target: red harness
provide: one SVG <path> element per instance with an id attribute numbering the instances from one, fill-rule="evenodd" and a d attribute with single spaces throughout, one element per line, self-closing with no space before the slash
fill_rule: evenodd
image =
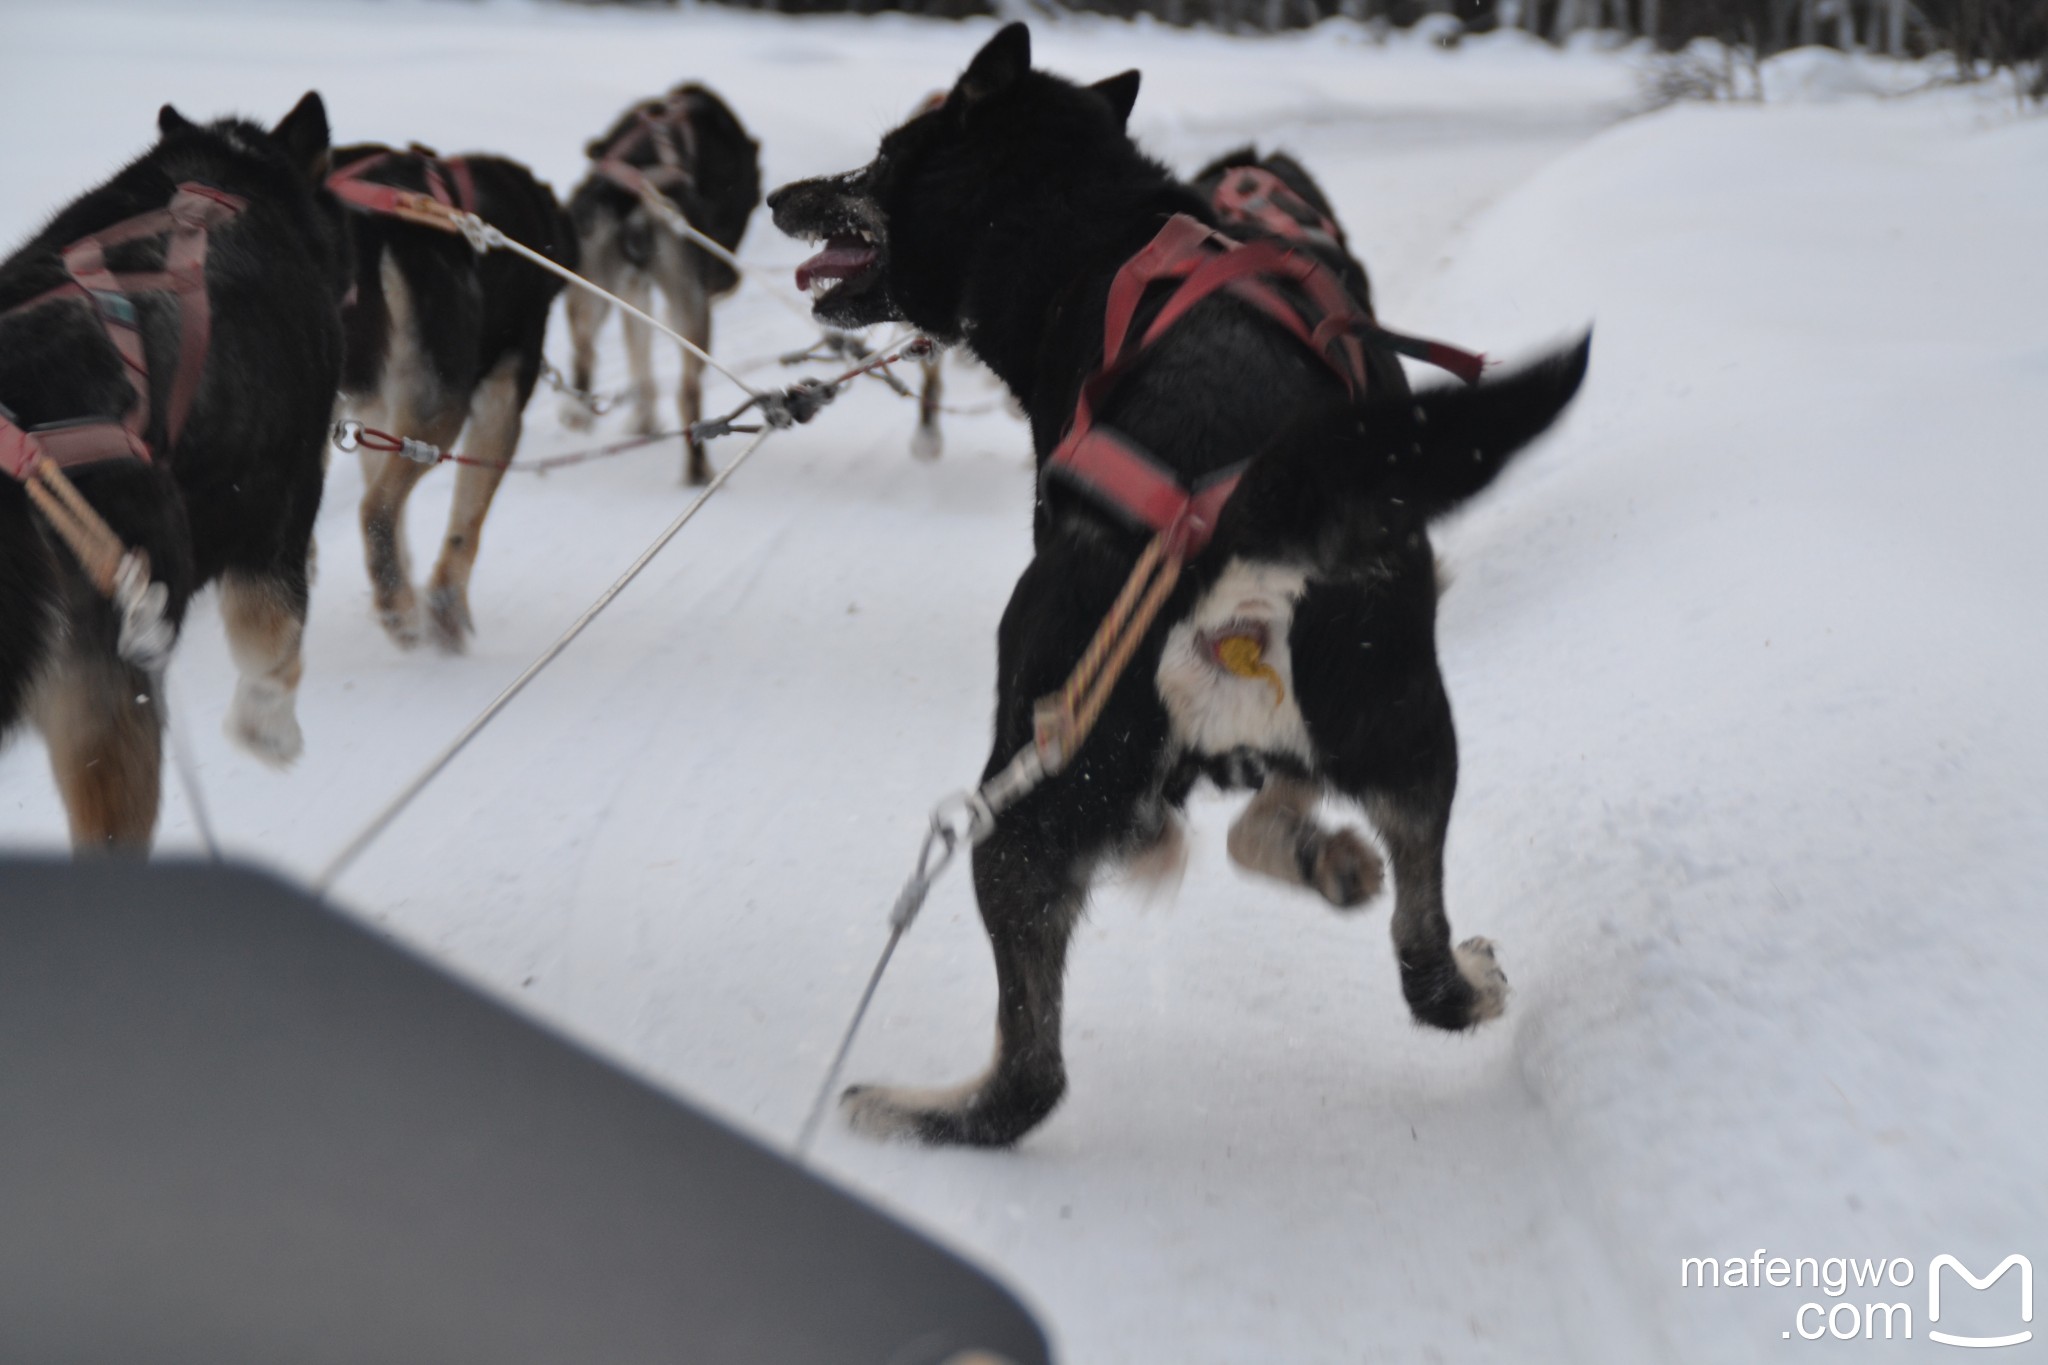
<path id="1" fill-rule="evenodd" d="M 477 202 L 473 174 L 465 158 L 442 159 L 417 146 L 406 153 L 383 151 L 369 154 L 333 171 L 326 180 L 327 189 L 348 206 L 362 211 L 413 219 L 423 198 L 444 207 L 474 213 Z M 427 188 L 424 196 L 419 192 L 371 181 L 365 178 L 373 169 L 403 156 L 418 160 L 422 167 Z"/>
<path id="2" fill-rule="evenodd" d="M 676 93 L 660 104 L 639 109 L 630 125 L 593 160 L 595 172 L 637 197 L 645 197 L 651 191 L 670 196 L 693 185 L 696 154 L 696 135 L 693 122 L 696 100 L 692 90 Z M 636 164 L 631 158 L 651 147 L 654 157 L 652 164 Z"/>
<path id="3" fill-rule="evenodd" d="M 1293 191 L 1276 174 L 1262 167 L 1246 166 L 1227 169 L 1212 196 L 1212 207 L 1225 224 L 1253 226 L 1286 240 L 1308 240 L 1342 249 L 1342 233 L 1334 222 Z"/>
<path id="4" fill-rule="evenodd" d="M 1341 379 L 1354 400 L 1367 392 L 1364 342 L 1428 351 L 1426 358 L 1475 383 L 1484 364 L 1484 357 L 1386 332 L 1359 306 L 1334 273 L 1308 253 L 1269 238 L 1243 244 L 1185 215 L 1174 215 L 1147 246 L 1123 265 L 1112 282 L 1105 314 L 1104 364 L 1082 386 L 1072 425 L 1048 459 L 1048 472 L 1069 480 L 1138 523 L 1171 536 L 1170 553 L 1192 559 L 1206 546 L 1249 461 L 1209 474 L 1190 489 L 1178 475 L 1115 429 L 1096 423 L 1095 414 L 1110 391 L 1156 341 L 1203 299 L 1224 290 L 1253 305 L 1299 340 Z M 1149 286 L 1166 280 L 1180 283 L 1140 337 L 1131 337 L 1135 315 Z M 1297 304 L 1283 289 L 1299 293 L 1307 305 Z"/>
<path id="5" fill-rule="evenodd" d="M 64 468 L 111 458 L 152 459 L 145 437 L 151 412 L 149 370 L 133 293 L 161 291 L 176 294 L 180 317 L 180 349 L 169 395 L 165 426 L 166 449 L 176 444 L 197 394 L 209 347 L 211 317 L 204 270 L 210 230 L 235 217 L 247 206 L 244 199 L 196 182 L 181 183 L 165 208 L 142 214 L 74 242 L 60 253 L 70 280 L 7 311 L 10 315 L 60 300 L 81 299 L 92 303 L 107 338 L 120 356 L 136 398 L 122 420 L 82 419 L 25 430 L 0 406 L 0 471 L 23 482 L 42 458 Z M 105 262 L 110 249 L 132 241 L 169 234 L 161 271 L 115 272 Z"/>

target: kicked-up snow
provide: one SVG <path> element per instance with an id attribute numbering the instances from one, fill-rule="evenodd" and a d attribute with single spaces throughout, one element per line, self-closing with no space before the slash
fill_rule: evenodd
<path id="1" fill-rule="evenodd" d="M 1455 932 L 1492 938 L 1514 989 L 1504 1018 L 1465 1038 L 1421 1032 L 1406 1019 L 1379 904 L 1350 916 L 1233 871 L 1221 846 L 1235 804 L 1198 796 L 1189 876 L 1172 897 L 1105 887 L 1072 953 L 1066 1103 L 1012 1154 L 872 1145 L 828 1123 L 818 1167 L 997 1270 L 1037 1308 L 1069 1362 L 1588 1362 L 1917 1359 L 1957 1353 L 1927 1333 L 2020 1331 L 2013 1276 L 1983 1292 L 1944 1282 L 1941 1321 L 1927 1321 L 1930 1263 L 1948 1253 L 1981 1274 L 2015 1251 L 2048 1268 L 2044 1075 L 2048 774 L 2039 510 L 2048 491 L 2048 122 L 1972 91 L 1904 95 L 1902 72 L 1795 53 L 1766 85 L 1787 104 L 1680 107 L 1633 119 L 1641 57 L 1492 37 L 1451 52 L 1340 28 L 1260 42 L 1072 20 L 1037 26 L 1039 63 L 1085 80 L 1142 67 L 1135 134 L 1183 171 L 1246 139 L 1294 150 L 1329 188 L 1391 324 L 1512 357 L 1596 323 L 1593 376 L 1569 419 L 1439 538 L 1452 578 L 1439 633 L 1464 759 L 1447 872 Z M 478 741 L 338 886 L 339 903 L 455 970 L 775 1146 L 791 1140 L 867 975 L 932 801 L 971 779 L 986 754 L 996 619 L 1029 549 L 1029 441 L 976 370 L 952 368 L 942 459 L 911 460 L 912 407 L 872 383 L 762 450 L 618 603 Z M 715 85 L 760 140 L 768 184 L 862 163 L 879 134 L 960 69 L 990 26 L 500 4 L 89 4 L 0 12 L 15 75 L 0 86 L 0 235 L 12 240 L 150 141 L 157 106 L 277 117 L 309 86 L 324 92 L 337 136 L 517 155 L 566 193 L 591 138 L 630 100 L 692 77 Z M 277 775 L 219 735 L 234 677 L 209 598 L 195 609 L 169 681 L 228 849 L 306 879 L 623 568 L 687 500 L 674 445 L 504 485 L 471 586 L 478 633 L 466 657 L 398 652 L 372 619 L 354 514 L 361 474 L 337 456 L 323 512 L 298 767 Z M 904 943 L 850 1061 L 848 1079 L 947 1084 L 987 1061 L 994 980 L 964 874 L 953 873 Z M 760 275 L 715 315 L 717 351 L 760 383 L 812 335 L 786 304 L 798 258 L 760 215 L 741 249 Z M 0 756 L 0 843 L 57 849 L 64 823 L 38 742 L 22 734 Z M 1883 1259 L 1883 1285 L 1775 1284 L 1776 1257 Z M 527 414 L 529 458 L 602 441 L 563 430 L 544 391 Z M 1684 1258 L 1743 1259 L 1743 1287 L 1680 1287 Z M 1908 1305 L 1913 1341 L 1864 1339 L 1875 1301 Z M 159 847 L 194 849 L 192 814 L 170 785 Z M 416 553 L 444 512 L 445 472 L 414 499 Z M 599 385 L 624 373 L 613 331 Z"/>

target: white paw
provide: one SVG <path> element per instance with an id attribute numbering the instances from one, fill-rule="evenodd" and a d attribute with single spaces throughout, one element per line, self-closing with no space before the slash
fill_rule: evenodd
<path id="1" fill-rule="evenodd" d="M 938 460 L 943 449 L 943 441 L 939 429 L 935 426 L 920 425 L 915 431 L 912 438 L 910 448 L 913 457 L 925 461 Z"/>
<path id="2" fill-rule="evenodd" d="M 433 643 L 447 654 L 465 653 L 467 637 L 475 632 L 465 594 L 451 587 L 444 586 L 430 589 L 427 596 L 427 623 Z"/>
<path id="3" fill-rule="evenodd" d="M 1340 909 L 1351 909 L 1361 906 L 1377 895 L 1384 885 L 1384 866 L 1377 853 L 1356 830 L 1346 828 L 1331 833 L 1322 842 L 1314 861 L 1314 887 L 1330 905 Z"/>
<path id="4" fill-rule="evenodd" d="M 231 708 L 223 728 L 229 738 L 258 759 L 273 767 L 284 768 L 297 759 L 303 751 L 303 736 L 295 715 L 294 694 L 268 681 L 239 681 Z"/>
<path id="5" fill-rule="evenodd" d="M 586 404 L 574 397 L 564 394 L 559 405 L 559 420 L 562 426 L 570 431 L 583 432 L 591 430 L 595 423 L 595 416 Z"/>
<path id="6" fill-rule="evenodd" d="M 1453 950 L 1455 962 L 1461 975 L 1475 993 L 1469 1022 L 1474 1024 L 1498 1017 L 1503 1013 L 1509 989 L 1508 981 L 1496 960 L 1494 945 L 1484 937 L 1473 937 L 1459 944 Z"/>
<path id="7" fill-rule="evenodd" d="M 918 1136 L 919 1108 L 905 1101 L 915 1096 L 915 1092 L 880 1086 L 853 1086 L 841 1095 L 840 1107 L 849 1127 L 857 1133 L 880 1140 L 912 1140 Z"/>
<path id="8" fill-rule="evenodd" d="M 409 596 L 402 605 L 379 608 L 377 612 L 378 621 L 389 637 L 402 649 L 410 650 L 416 647 L 423 637 L 421 615 L 417 601 Z"/>

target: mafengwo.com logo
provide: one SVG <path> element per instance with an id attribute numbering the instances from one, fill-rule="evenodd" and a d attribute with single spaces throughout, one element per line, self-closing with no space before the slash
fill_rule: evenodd
<path id="1" fill-rule="evenodd" d="M 1791 1323 L 1779 1335 L 1786 1340 L 1915 1340 L 1917 1327 L 1925 1340 L 1947 1346 L 1983 1350 L 2021 1345 L 2033 1339 L 2033 1267 L 2027 1255 L 2010 1253 L 1981 1276 L 1956 1256 L 1941 1252 L 1928 1260 L 1923 1274 L 1910 1258 L 1782 1257 L 1758 1248 L 1749 1258 L 1681 1258 L 1682 1289 L 1808 1289 L 1816 1295 L 1791 1309 Z M 1916 1322 L 1915 1305 L 1924 1305 L 1925 1316 Z"/>

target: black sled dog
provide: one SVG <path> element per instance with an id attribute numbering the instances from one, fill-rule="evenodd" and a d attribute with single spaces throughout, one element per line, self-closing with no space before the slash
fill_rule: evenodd
<path id="1" fill-rule="evenodd" d="M 124 546 L 146 553 L 168 623 L 180 624 L 192 592 L 214 582 L 240 680 L 225 728 L 244 747 L 273 764 L 289 763 L 303 747 L 295 709 L 307 599 L 307 557 L 321 492 L 326 432 L 343 351 L 337 310 L 344 284 L 340 211 L 320 189 L 330 148 L 322 101 L 310 93 L 273 130 L 236 118 L 195 126 L 166 105 L 159 116 L 160 142 L 110 180 L 69 205 L 0 267 L 0 734 L 26 718 L 44 734 L 76 849 L 147 850 L 158 814 L 163 721 L 147 656 L 123 645 L 116 613 L 28 494 L 39 460 L 55 462 Z"/>
<path id="2" fill-rule="evenodd" d="M 738 288 L 739 274 L 712 252 L 669 229 L 650 208 L 646 196 L 658 194 L 680 211 L 687 223 L 729 252 L 735 250 L 761 197 L 757 144 L 722 99 L 700 84 L 680 84 L 663 99 L 641 101 L 623 114 L 605 134 L 586 145 L 593 167 L 569 199 L 586 277 L 636 307 L 649 311 L 656 288 L 666 300 L 669 325 L 707 351 L 711 348 L 711 303 Z M 637 318 L 621 315 L 629 365 L 633 431 L 652 435 L 658 428 L 651 352 L 652 330 Z M 611 306 L 606 300 L 579 291 L 567 301 L 573 349 L 572 384 L 587 395 L 594 385 L 597 337 Z M 685 352 L 677 406 L 685 429 L 702 418 L 702 360 Z M 693 485 L 708 482 L 712 472 L 701 441 L 687 440 L 686 480 Z M 570 395 L 563 408 L 565 423 L 588 427 L 593 413 Z"/>
<path id="3" fill-rule="evenodd" d="M 486 514 L 519 443 L 525 409 L 541 370 L 549 311 L 562 285 L 558 277 L 504 250 L 478 255 L 462 236 L 411 220 L 395 212 L 411 194 L 478 215 L 514 240 L 573 270 L 577 260 L 573 230 L 551 189 L 516 162 L 486 154 L 444 159 L 419 146 L 405 151 L 365 143 L 336 150 L 328 187 L 349 207 L 353 287 L 343 315 L 347 344 L 339 410 L 366 426 L 448 450 L 467 429 L 448 526 L 428 587 L 424 624 L 412 578 L 404 516 L 406 501 L 430 465 L 364 447 L 361 523 L 375 610 L 386 632 L 403 648 L 413 648 L 426 633 L 445 651 L 461 652 L 474 628 L 467 595 Z"/>
<path id="4" fill-rule="evenodd" d="M 1148 545 L 1181 536 L 1187 567 L 1085 744 L 1063 769 L 1006 809 L 973 853 L 973 883 L 998 970 L 997 1055 L 985 1075 L 943 1092 L 853 1086 L 842 1102 L 856 1129 L 935 1142 L 1006 1146 L 1038 1124 L 1062 1097 L 1061 998 L 1067 942 L 1099 868 L 1174 845 L 1177 809 L 1198 779 L 1257 792 L 1229 835 L 1239 864 L 1350 908 L 1378 891 L 1380 858 L 1357 831 L 1320 828 L 1312 804 L 1325 791 L 1357 800 L 1373 820 L 1393 865 L 1393 938 L 1404 993 L 1415 1020 L 1461 1030 L 1502 1012 L 1506 983 L 1484 939 L 1454 945 L 1444 906 L 1443 853 L 1457 771 L 1455 735 L 1434 649 L 1436 588 L 1428 522 L 1477 493 L 1571 401 L 1586 368 L 1587 342 L 1486 386 L 1373 400 L 1350 361 L 1343 286 L 1278 247 L 1235 246 L 1214 236 L 1208 203 L 1135 148 L 1123 129 L 1138 89 L 1135 71 L 1085 88 L 1030 68 L 1028 30 L 1011 24 L 978 54 L 940 107 L 889 133 L 867 167 L 778 189 L 768 203 L 785 233 L 825 241 L 806 273 L 835 281 L 813 306 L 821 322 L 850 329 L 894 318 L 971 347 L 1027 406 L 1043 476 L 1034 521 L 1034 552 L 1000 624 L 993 779 L 1034 742 L 1034 700 L 1060 689 Z M 1265 267 L 1183 307 L 1182 285 L 1232 271 L 1241 251 Z"/>

